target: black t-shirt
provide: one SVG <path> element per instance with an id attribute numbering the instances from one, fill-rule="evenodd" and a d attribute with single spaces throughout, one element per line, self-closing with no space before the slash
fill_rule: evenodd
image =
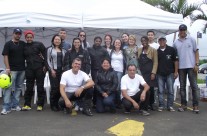
<path id="1" fill-rule="evenodd" d="M 163 52 L 160 48 L 157 50 L 158 56 L 158 67 L 157 74 L 161 75 L 162 76 L 166 76 L 172 73 L 174 73 L 175 70 L 174 63 L 177 59 L 178 61 L 178 56 L 176 50 L 172 47 L 168 46 L 167 45 L 165 49 Z"/>
<path id="2" fill-rule="evenodd" d="M 23 41 L 16 42 L 16 43 L 11 40 L 7 42 L 6 42 L 4 46 L 4 48 L 2 54 L 3 55 L 8 55 L 8 59 L 11 72 L 12 71 L 20 71 L 25 70 L 25 65 L 24 50 L 25 42 Z"/>

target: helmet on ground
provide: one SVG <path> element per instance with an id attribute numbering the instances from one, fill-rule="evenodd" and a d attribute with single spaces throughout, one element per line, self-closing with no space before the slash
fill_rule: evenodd
<path id="1" fill-rule="evenodd" d="M 11 86 L 12 82 L 11 80 L 11 76 L 6 74 L 1 74 L 0 77 L 0 88 L 5 89 Z"/>

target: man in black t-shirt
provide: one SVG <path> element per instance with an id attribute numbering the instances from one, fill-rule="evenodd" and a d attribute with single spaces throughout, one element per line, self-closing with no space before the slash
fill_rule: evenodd
<path id="1" fill-rule="evenodd" d="M 11 111 L 11 110 L 20 111 L 21 109 L 19 105 L 20 94 L 21 94 L 23 82 L 24 82 L 25 74 L 25 65 L 24 50 L 25 42 L 20 40 L 22 34 L 22 30 L 20 28 L 16 28 L 13 32 L 13 36 L 12 40 L 8 41 L 4 46 L 4 48 L 2 54 L 4 57 L 4 61 L 6 69 L 6 73 L 9 75 L 11 75 L 12 85 L 12 86 L 6 89 L 5 90 L 4 96 L 3 109 L 1 113 L 3 115 L 5 115 Z"/>
<path id="2" fill-rule="evenodd" d="M 165 37 L 160 37 L 158 40 L 160 46 L 157 51 L 158 57 L 158 65 L 157 74 L 158 82 L 159 94 L 158 92 L 159 100 L 159 106 L 158 111 L 162 111 L 164 108 L 164 100 L 163 96 L 165 88 L 165 83 L 167 87 L 167 109 L 170 111 L 175 111 L 173 107 L 174 97 L 174 91 L 173 87 L 175 78 L 177 78 L 178 74 L 178 58 L 176 50 L 172 47 L 169 46 L 165 43 L 167 42 Z"/>

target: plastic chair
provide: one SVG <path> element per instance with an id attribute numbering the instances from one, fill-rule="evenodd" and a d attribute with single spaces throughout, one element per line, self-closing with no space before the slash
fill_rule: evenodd
<path id="1" fill-rule="evenodd" d="M 49 74 L 47 71 L 45 78 L 44 86 L 46 93 L 47 99 L 47 103 L 50 104 L 50 92 L 51 88 L 50 83 Z"/>
<path id="2" fill-rule="evenodd" d="M 0 97 L 2 97 L 2 92 L 3 94 L 2 88 L 0 88 Z"/>
<path id="3" fill-rule="evenodd" d="M 176 100 L 177 96 L 177 91 L 180 89 L 180 85 L 179 78 L 178 76 L 175 80 L 174 85 L 174 100 Z M 189 96 L 191 97 L 192 95 L 188 95 L 191 94 L 192 91 L 191 90 L 190 83 L 187 75 L 186 89 L 186 100 L 189 101 Z"/>
<path id="4" fill-rule="evenodd" d="M 4 96 L 3 95 L 3 90 L 4 89 L 0 88 L 0 97 Z M 4 69 L 2 68 L 0 68 L 0 74 L 4 72 Z"/>
<path id="5" fill-rule="evenodd" d="M 51 90 L 50 83 L 49 76 L 48 72 L 47 72 L 44 79 L 44 88 L 46 92 L 47 102 L 49 105 L 50 103 L 50 88 Z M 37 87 L 35 83 L 34 92 L 35 90 L 34 95 L 34 103 L 35 105 L 38 99 L 37 96 Z"/>
<path id="6" fill-rule="evenodd" d="M 23 84 L 22 91 L 22 96 L 24 96 L 26 89 L 26 81 L 25 79 Z"/>

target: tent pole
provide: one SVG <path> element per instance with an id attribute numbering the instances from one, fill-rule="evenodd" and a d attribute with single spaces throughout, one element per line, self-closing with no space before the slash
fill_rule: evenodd
<path id="1" fill-rule="evenodd" d="M 5 32 L 4 36 L 5 42 L 6 43 L 8 36 L 8 27 L 5 27 Z"/>

